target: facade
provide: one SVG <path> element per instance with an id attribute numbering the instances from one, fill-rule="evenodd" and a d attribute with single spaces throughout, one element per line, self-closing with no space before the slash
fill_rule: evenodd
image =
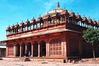
<path id="1" fill-rule="evenodd" d="M 51 11 L 47 14 L 43 16 L 38 18 L 38 19 L 27 20 L 26 22 L 22 22 L 21 24 L 17 24 L 12 26 L 9 26 L 6 31 L 7 31 L 7 39 L 6 57 L 21 57 L 28 56 L 34 58 L 43 58 L 41 57 L 48 59 L 58 59 L 63 60 L 63 59 L 67 60 L 74 57 L 81 57 L 86 56 L 86 55 L 90 57 L 91 55 L 90 56 L 91 50 L 89 45 L 89 48 L 86 48 L 85 42 L 82 37 L 82 31 L 88 28 L 91 28 L 98 29 L 99 25 L 98 22 L 92 20 L 85 17 L 81 17 L 81 16 L 77 14 L 77 16 L 74 12 L 70 12 L 67 10 L 61 9 L 59 3 L 57 5 L 57 8 Z"/>

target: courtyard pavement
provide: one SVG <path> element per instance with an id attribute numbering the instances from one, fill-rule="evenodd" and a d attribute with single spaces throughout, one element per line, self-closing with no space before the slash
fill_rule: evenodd
<path id="1" fill-rule="evenodd" d="M 87 64 L 81 63 L 77 64 L 71 63 L 62 63 L 56 62 L 58 63 L 54 62 L 50 62 L 42 63 L 44 62 L 39 62 L 35 61 L 37 62 L 31 61 L 24 62 L 22 61 L 15 61 L 11 60 L 7 59 L 9 60 L 0 60 L 0 66 L 99 66 L 99 64 Z"/>

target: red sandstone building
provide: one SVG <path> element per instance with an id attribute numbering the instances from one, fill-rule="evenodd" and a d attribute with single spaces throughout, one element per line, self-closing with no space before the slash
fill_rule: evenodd
<path id="1" fill-rule="evenodd" d="M 25 22 L 20 23 L 22 24 L 18 24 L 11 26 L 9 26 L 6 31 L 7 31 L 7 47 L 6 56 L 9 57 L 23 57 L 27 55 L 32 58 L 39 58 L 39 59 L 43 57 L 43 58 L 50 59 L 56 59 L 60 61 L 64 59 L 68 60 L 69 58 L 74 57 L 82 57 L 86 56 L 86 55 L 90 57 L 91 52 L 90 45 L 88 48 L 84 41 L 82 37 L 82 31 L 86 29 L 87 28 L 91 28 L 98 29 L 99 25 L 97 22 L 92 20 L 85 17 L 81 17 L 80 15 L 73 13 L 75 12 L 70 12 L 61 8 L 60 7 L 59 3 L 58 2 L 57 8 L 49 12 L 45 15 L 44 16 L 37 19 L 28 20 Z"/>

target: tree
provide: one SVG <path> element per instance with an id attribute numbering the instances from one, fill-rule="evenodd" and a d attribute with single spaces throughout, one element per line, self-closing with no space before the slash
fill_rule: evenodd
<path id="1" fill-rule="evenodd" d="M 99 30 L 90 28 L 91 29 L 86 29 L 88 30 L 83 31 L 83 37 L 87 43 L 88 41 L 89 45 L 90 43 L 92 47 L 93 58 L 95 59 L 95 47 L 98 45 L 99 41 Z"/>

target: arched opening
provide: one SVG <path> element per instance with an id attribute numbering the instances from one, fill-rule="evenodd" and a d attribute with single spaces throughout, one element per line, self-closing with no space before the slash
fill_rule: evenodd
<path id="1" fill-rule="evenodd" d="M 20 45 L 18 43 L 16 46 L 16 57 L 19 57 L 20 55 Z"/>
<path id="2" fill-rule="evenodd" d="M 46 56 L 46 42 L 45 41 L 41 41 L 40 44 L 40 57 L 45 56 Z"/>
<path id="3" fill-rule="evenodd" d="M 36 42 L 34 42 L 33 47 L 33 57 L 38 57 L 38 43 Z"/>

